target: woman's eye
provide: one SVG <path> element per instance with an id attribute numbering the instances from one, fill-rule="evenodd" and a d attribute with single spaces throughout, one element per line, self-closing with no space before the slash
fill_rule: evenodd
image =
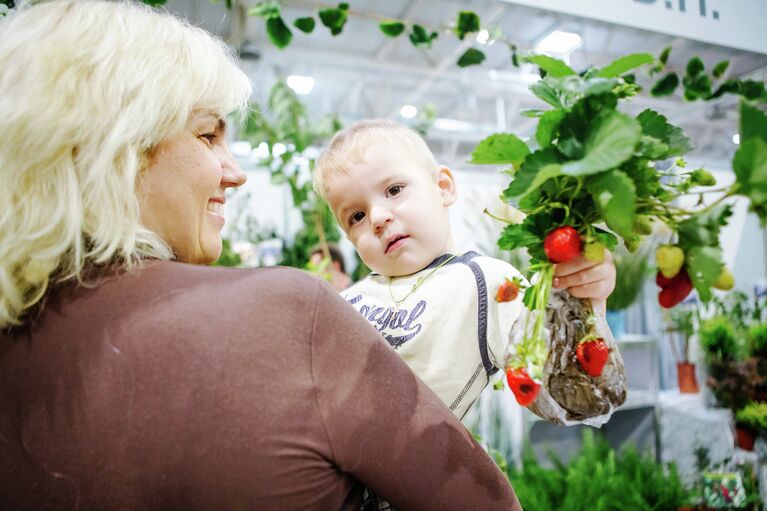
<path id="1" fill-rule="evenodd" d="M 210 132 L 212 133 L 208 133 L 200 134 L 199 137 L 205 139 L 209 145 L 212 145 L 217 136 L 216 136 L 215 132 Z"/>
<path id="2" fill-rule="evenodd" d="M 402 190 L 402 185 L 396 185 L 389 187 L 387 190 L 387 195 L 390 196 L 394 196 L 399 194 Z"/>
<path id="3" fill-rule="evenodd" d="M 364 212 L 361 211 L 357 211 L 350 216 L 349 221 L 349 225 L 353 225 L 363 220 L 365 216 Z"/>

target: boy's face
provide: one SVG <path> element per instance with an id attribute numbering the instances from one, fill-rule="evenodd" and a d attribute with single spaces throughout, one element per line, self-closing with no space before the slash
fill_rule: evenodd
<path id="1" fill-rule="evenodd" d="M 326 198 L 338 221 L 368 267 L 384 276 L 399 276 L 412 274 L 422 269 L 438 256 L 453 249 L 447 208 L 455 202 L 455 189 L 452 175 L 446 167 L 431 171 L 421 168 L 407 152 L 393 143 L 380 143 L 369 148 L 362 163 L 353 166 L 348 175 L 336 174 L 327 180 L 328 192 Z"/>

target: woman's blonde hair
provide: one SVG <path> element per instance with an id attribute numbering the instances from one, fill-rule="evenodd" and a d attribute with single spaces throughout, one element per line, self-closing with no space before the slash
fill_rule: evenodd
<path id="1" fill-rule="evenodd" d="M 326 197 L 328 190 L 327 182 L 329 177 L 340 174 L 348 174 L 354 165 L 361 163 L 364 159 L 366 151 L 373 145 L 379 143 L 390 143 L 404 148 L 424 171 L 433 172 L 438 168 L 438 164 L 434 156 L 420 135 L 408 127 L 387 119 L 371 119 L 360 121 L 337 133 L 317 160 L 313 173 L 313 189 L 322 197 Z"/>
<path id="2" fill-rule="evenodd" d="M 124 2 L 60 0 L 24 8 L 0 20 L 0 116 L 5 126 L 0 156 L 0 329 L 19 324 L 26 311 L 40 300 L 52 283 L 81 278 L 86 269 L 118 260 L 128 269 L 144 258 L 172 259 L 172 251 L 158 236 L 141 226 L 135 188 L 138 175 L 148 162 L 148 155 L 157 143 L 183 129 L 193 111 L 209 111 L 222 118 L 232 111 L 245 112 L 252 84 L 238 68 L 231 53 L 224 43 L 198 28 L 142 5 Z"/>

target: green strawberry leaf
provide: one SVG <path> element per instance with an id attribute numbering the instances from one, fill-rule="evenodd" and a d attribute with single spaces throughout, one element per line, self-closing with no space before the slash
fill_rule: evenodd
<path id="1" fill-rule="evenodd" d="M 522 198 L 530 192 L 537 189 L 546 181 L 551 178 L 561 175 L 562 168 L 556 155 L 556 151 L 551 148 L 540 150 L 533 153 L 526 158 L 507 189 L 503 193 L 503 197 L 508 200 L 518 198 Z"/>
<path id="2" fill-rule="evenodd" d="M 538 55 L 531 55 L 523 58 L 524 61 L 534 64 L 547 73 L 547 76 L 555 77 L 563 77 L 573 75 L 577 75 L 577 73 L 564 62 L 562 60 L 546 55 L 540 54 Z"/>
<path id="3" fill-rule="evenodd" d="M 459 12 L 455 30 L 456 34 L 460 40 L 463 40 L 466 34 L 480 31 L 480 18 L 476 13 L 469 11 L 462 11 Z"/>
<path id="4" fill-rule="evenodd" d="M 613 251 L 617 246 L 618 242 L 618 238 L 612 233 L 594 226 L 594 235 L 598 241 L 604 245 L 609 251 Z"/>
<path id="5" fill-rule="evenodd" d="M 672 50 L 672 46 L 667 46 L 669 47 L 664 48 L 659 57 L 659 61 L 664 67 L 667 63 L 670 55 Z"/>
<path id="6" fill-rule="evenodd" d="M 641 127 L 636 120 L 625 114 L 616 111 L 612 111 L 599 117 L 593 124 L 584 145 L 584 155 L 582 159 L 565 163 L 562 167 L 562 173 L 566 175 L 586 175 L 593 174 L 618 167 L 632 156 L 641 136 Z"/>
<path id="7" fill-rule="evenodd" d="M 396 37 L 403 33 L 405 29 L 405 24 L 401 22 L 394 20 L 384 20 L 379 23 L 379 27 L 381 31 L 387 36 L 392 37 Z"/>
<path id="8" fill-rule="evenodd" d="M 420 48 L 431 48 L 432 43 L 438 36 L 437 32 L 433 32 L 429 33 L 423 25 L 414 24 L 409 35 L 409 38 L 413 46 Z"/>
<path id="9" fill-rule="evenodd" d="M 739 126 L 740 142 L 742 144 L 746 141 L 754 138 L 758 138 L 767 143 L 767 114 L 745 101 L 741 101 L 740 108 L 740 122 Z"/>
<path id="10" fill-rule="evenodd" d="M 720 230 L 727 223 L 727 219 L 732 215 L 732 206 L 723 204 L 711 209 L 692 216 L 679 224 L 678 228 L 679 240 L 679 244 L 686 252 L 693 247 L 700 246 L 705 246 L 718 247 Z"/>
<path id="11" fill-rule="evenodd" d="M 657 97 L 667 96 L 673 94 L 676 89 L 679 85 L 679 79 L 677 74 L 672 72 L 668 74 L 654 84 L 651 90 L 651 95 Z"/>
<path id="12" fill-rule="evenodd" d="M 736 181 L 738 185 L 737 193 L 746 196 L 751 200 L 752 208 L 767 204 L 767 143 L 763 139 L 753 137 L 741 143 L 734 157 L 733 166 L 736 176 Z"/>
<path id="13" fill-rule="evenodd" d="M 595 76 L 605 78 L 611 78 L 619 76 L 633 69 L 646 64 L 652 64 L 655 60 L 652 54 L 646 53 L 636 53 L 621 57 L 598 71 Z"/>
<path id="14" fill-rule="evenodd" d="M 693 144 L 681 129 L 668 123 L 666 117 L 652 110 L 647 109 L 640 113 L 637 118 L 645 135 L 652 137 L 664 143 L 668 146 L 668 152 L 660 156 L 654 157 L 650 159 L 665 159 L 670 157 L 683 155 L 693 149 Z"/>
<path id="15" fill-rule="evenodd" d="M 348 18 L 348 10 L 349 6 L 348 3 L 340 3 L 337 8 L 325 8 L 319 10 L 318 14 L 321 21 L 330 31 L 333 36 L 337 36 L 341 33 Z"/>
<path id="16" fill-rule="evenodd" d="M 490 136 L 481 141 L 472 154 L 472 158 L 468 163 L 475 164 L 511 164 L 517 167 L 521 164 L 530 153 L 530 150 L 526 143 L 520 139 L 515 135 L 508 133 L 499 133 Z"/>
<path id="17" fill-rule="evenodd" d="M 266 19 L 275 18 L 281 15 L 280 3 L 276 1 L 264 1 L 258 3 L 253 7 L 248 10 L 248 15 L 260 17 Z"/>
<path id="18" fill-rule="evenodd" d="M 535 96 L 558 109 L 563 109 L 565 108 L 560 99 L 559 94 L 556 89 L 551 86 L 546 80 L 541 80 L 529 86 L 529 89 Z"/>
<path id="19" fill-rule="evenodd" d="M 705 66 L 702 60 L 699 56 L 695 56 L 689 60 L 687 66 L 686 71 L 686 75 L 692 78 L 696 77 L 705 73 Z"/>
<path id="20" fill-rule="evenodd" d="M 718 79 L 722 77 L 728 68 L 730 63 L 730 60 L 723 60 L 716 64 L 713 69 L 712 73 L 714 77 Z"/>
<path id="21" fill-rule="evenodd" d="M 283 49 L 290 44 L 292 37 L 292 33 L 281 17 L 277 16 L 278 17 L 272 17 L 267 19 L 266 24 L 267 34 L 272 43 L 278 48 Z"/>
<path id="22" fill-rule="evenodd" d="M 550 145 L 553 139 L 557 129 L 565 114 L 564 110 L 548 110 L 540 118 L 536 131 L 535 137 L 540 147 L 544 148 Z"/>
<path id="23" fill-rule="evenodd" d="M 718 278 L 721 272 L 722 264 L 722 254 L 720 248 L 711 246 L 699 246 L 692 248 L 686 252 L 686 256 L 685 263 L 689 277 L 698 293 L 700 299 L 705 302 L 710 300 L 713 296 L 711 288 Z"/>
<path id="24" fill-rule="evenodd" d="M 457 65 L 461 68 L 479 64 L 485 60 L 485 54 L 481 51 L 474 48 L 469 48 L 458 58 Z"/>
<path id="25" fill-rule="evenodd" d="M 294 26 L 303 32 L 308 34 L 313 32 L 316 24 L 313 17 L 303 17 L 295 20 L 293 23 Z"/>
<path id="26" fill-rule="evenodd" d="M 586 186 L 594 201 L 598 210 L 611 230 L 625 237 L 633 235 L 633 226 L 636 215 L 636 193 L 634 183 L 626 173 L 618 170 L 613 170 L 590 178 Z"/>

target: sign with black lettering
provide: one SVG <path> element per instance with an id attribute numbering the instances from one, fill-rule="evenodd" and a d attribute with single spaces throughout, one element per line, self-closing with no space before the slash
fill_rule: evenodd
<path id="1" fill-rule="evenodd" d="M 767 0 L 501 0 L 508 2 L 652 31 L 744 50 L 767 54 L 767 38 L 763 25 L 767 17 Z"/>

